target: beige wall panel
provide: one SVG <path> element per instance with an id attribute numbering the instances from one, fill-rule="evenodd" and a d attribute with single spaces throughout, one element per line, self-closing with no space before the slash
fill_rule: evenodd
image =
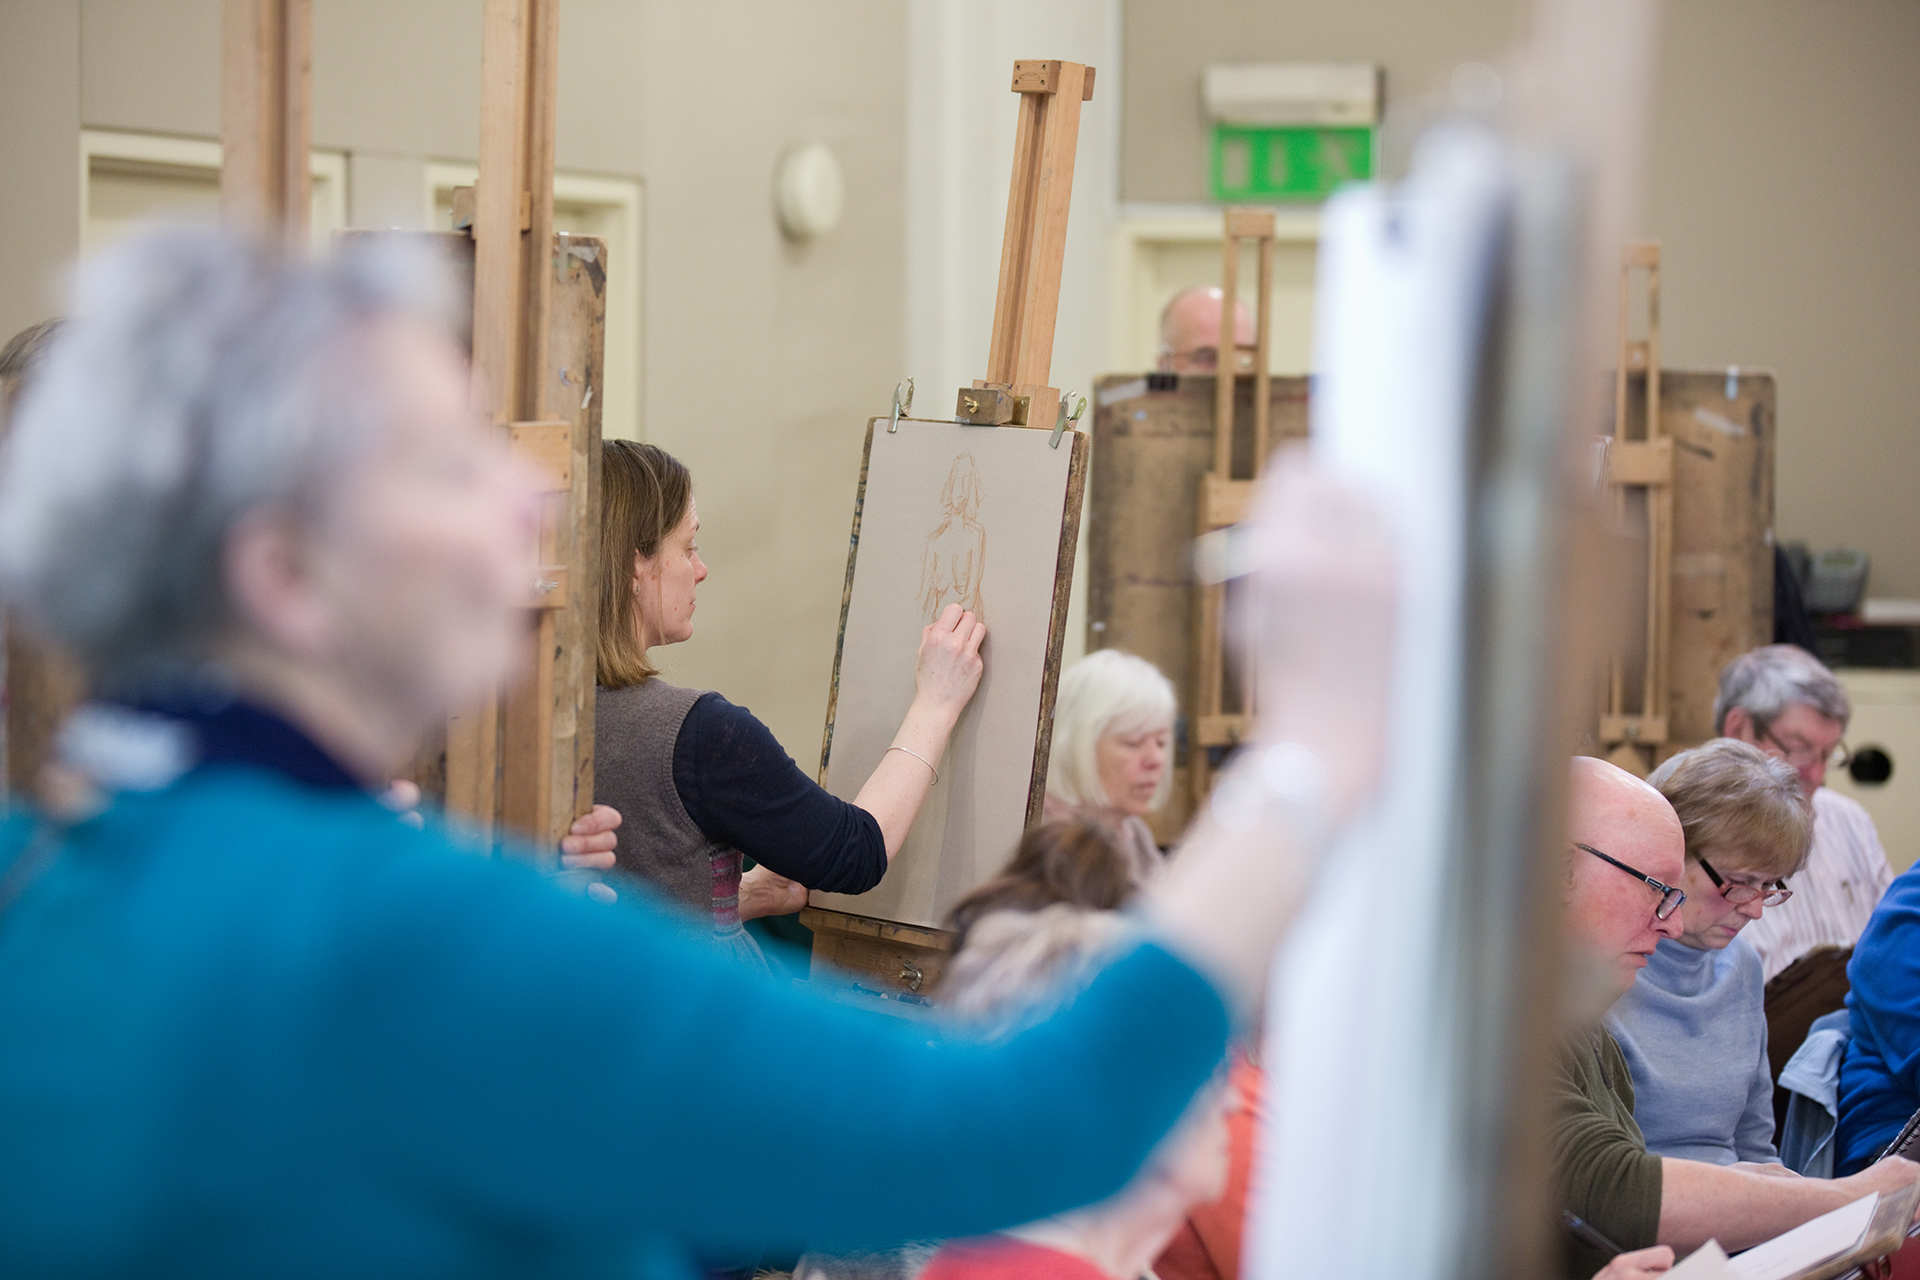
<path id="1" fill-rule="evenodd" d="M 691 643 L 661 652 L 675 681 L 719 689 L 763 718 L 798 760 L 815 758 L 830 679 L 848 532 L 866 419 L 886 409 L 904 356 L 904 14 L 892 0 L 854 0 L 829 6 L 718 0 L 698 5 L 651 4 L 638 61 L 627 74 L 640 89 L 646 199 L 645 433 L 688 463 L 695 475 L 704 558 L 711 567 Z M 825 141 L 842 160 L 847 195 L 841 227 L 810 245 L 784 241 L 770 209 L 773 167 L 784 148 L 805 141 Z"/>
<path id="2" fill-rule="evenodd" d="M 221 0 L 80 0 L 78 7 L 82 16 L 82 116 L 87 127 L 215 137 L 219 132 L 220 82 Z"/>
<path id="3" fill-rule="evenodd" d="M 78 169 L 80 85 L 80 9 L 76 0 L 9 0 L 0 6 L 0 141 L 0 222 L 7 234 L 0 241 L 0 341 L 55 312 L 61 270 L 77 250 L 80 226 Z"/>
<path id="4" fill-rule="evenodd" d="M 477 0 L 321 0 L 313 6 L 313 146 L 353 151 L 364 150 L 426 158 L 476 158 L 478 145 L 482 3 Z M 589 19 L 590 12 L 613 4 L 562 4 L 563 48 L 566 25 Z M 558 164 L 566 165 L 564 135 L 560 136 Z"/>
<path id="5" fill-rule="evenodd" d="M 1670 5 L 1650 157 L 1646 227 L 1663 242 L 1663 344 L 1669 364 L 1693 368 L 1736 362 L 1772 368 L 1778 379 L 1777 531 L 1783 538 L 1862 547 L 1874 555 L 1870 594 L 1920 597 L 1920 439 L 1908 377 L 1920 328 L 1920 242 L 1911 225 L 1920 201 L 1920 178 L 1909 159 L 1920 140 L 1920 80 L 1912 69 L 1920 45 L 1920 7 L 1898 0 L 1855 0 L 1838 8 L 1777 0 L 1686 0 Z"/>

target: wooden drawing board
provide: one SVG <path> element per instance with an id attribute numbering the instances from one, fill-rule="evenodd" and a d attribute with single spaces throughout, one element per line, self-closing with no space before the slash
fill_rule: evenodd
<path id="1" fill-rule="evenodd" d="M 1215 407 L 1213 375 L 1115 374 L 1096 380 L 1088 508 L 1088 651 L 1114 647 L 1152 661 L 1175 684 L 1184 727 L 1195 703 L 1198 672 L 1192 658 L 1194 616 L 1200 602 L 1194 588 L 1191 551 L 1199 516 L 1201 478 L 1214 468 Z M 1269 385 L 1270 438 L 1277 443 L 1307 436 L 1308 379 L 1276 376 Z M 1147 817 L 1157 839 L 1171 844 L 1185 827 L 1192 807 L 1185 733 L 1176 754 L 1174 780 L 1168 805 Z M 1255 447 L 1252 381 L 1241 378 L 1235 392 L 1231 474 L 1251 477 Z"/>
<path id="2" fill-rule="evenodd" d="M 1727 370 L 1663 370 L 1658 404 L 1673 458 L 1672 601 L 1668 691 L 1670 736 L 1661 756 L 1712 737 L 1711 709 L 1720 670 L 1732 657 L 1771 640 L 1773 483 L 1776 387 L 1770 372 L 1740 370 L 1729 399 Z M 1088 501 L 1088 649 L 1118 648 L 1152 660 L 1176 684 L 1184 717 L 1193 704 L 1192 619 L 1195 606 L 1190 551 L 1198 510 L 1198 486 L 1210 466 L 1213 444 L 1213 376 L 1113 373 L 1096 381 Z M 1270 397 L 1274 441 L 1305 437 L 1308 430 L 1308 378 L 1273 378 Z M 1190 812 L 1183 742 L 1169 804 L 1148 819 L 1160 841 L 1169 843 L 1185 828 Z M 1251 475 L 1253 436 L 1251 386 L 1236 389 L 1233 474 Z M 1644 373 L 1629 373 L 1628 436 L 1644 438 Z M 1638 636 L 1644 618 L 1625 621 L 1622 633 Z M 1627 596 L 1637 603 L 1647 596 L 1642 584 Z M 1629 519 L 1646 520 L 1642 508 L 1629 511 Z"/>
<path id="3" fill-rule="evenodd" d="M 1773 554 L 1769 534 L 1773 522 L 1776 389 L 1774 375 L 1766 371 L 1688 370 L 1659 370 L 1660 436 L 1672 441 L 1671 602 L 1667 658 L 1667 735 L 1652 764 L 1713 737 L 1712 706 L 1721 669 L 1736 656 L 1773 640 Z M 1626 437 L 1645 439 L 1644 373 L 1629 373 Z M 1645 530 L 1647 514 L 1643 490 L 1627 509 L 1629 529 Z M 1630 597 L 1641 610 L 1647 597 L 1643 576 Z M 1628 620 L 1635 631 L 1644 626 L 1644 613 Z M 1628 680 L 1636 683 L 1640 673 L 1629 669 Z"/>
<path id="4" fill-rule="evenodd" d="M 880 762 L 913 698 L 916 655 L 923 627 L 952 600 L 979 611 L 988 628 L 982 683 L 953 733 L 934 788 L 881 885 L 862 896 L 813 893 L 813 906 L 913 925 L 938 927 L 955 901 L 1003 867 L 1024 830 L 1040 813 L 1088 453 L 1085 435 L 1035 430 L 901 419 L 897 432 L 878 417 L 867 428 L 821 762 L 821 783 L 831 793 L 851 800 Z"/>

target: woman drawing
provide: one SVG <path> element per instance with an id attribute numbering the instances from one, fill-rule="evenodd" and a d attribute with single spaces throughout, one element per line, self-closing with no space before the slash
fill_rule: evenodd
<path id="1" fill-rule="evenodd" d="M 955 603 L 983 620 L 982 583 L 987 536 L 978 518 L 982 495 L 979 474 L 969 452 L 956 456 L 941 492 L 942 522 L 927 536 L 922 567 L 922 614 L 929 619 L 938 617 L 948 603 Z"/>

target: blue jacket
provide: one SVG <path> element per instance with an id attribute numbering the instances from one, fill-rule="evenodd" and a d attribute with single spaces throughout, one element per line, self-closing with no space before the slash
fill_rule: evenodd
<path id="1" fill-rule="evenodd" d="M 561 892 L 524 867 L 460 853 L 442 832 L 407 828 L 363 794 L 315 790 L 255 768 L 204 765 L 161 792 L 127 794 L 67 835 L 57 858 L 0 917 L 0 1272 L 8 1276 L 682 1276 L 694 1261 L 811 1244 L 833 1248 L 980 1233 L 1098 1200 L 1121 1187 L 1223 1057 L 1229 1022 L 1218 994 L 1195 970 L 1148 944 L 1109 966 L 1062 1014 L 998 1047 L 796 993 L 723 960 L 661 909 L 604 907 Z M 25 847 L 31 823 L 0 823 L 0 867 Z"/>
<path id="2" fill-rule="evenodd" d="M 1920 1107 L 1920 865 L 1894 878 L 1856 945 L 1848 967 L 1851 1036 L 1840 1070 L 1836 1173 L 1844 1176 L 1864 1167 Z"/>

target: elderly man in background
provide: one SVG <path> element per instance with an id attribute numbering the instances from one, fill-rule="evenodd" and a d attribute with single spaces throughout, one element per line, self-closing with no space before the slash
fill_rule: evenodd
<path id="1" fill-rule="evenodd" d="M 1570 1036 L 1551 1084 L 1554 1114 L 1550 1137 L 1556 1203 L 1626 1251 L 1664 1244 L 1683 1254 L 1713 1238 L 1730 1252 L 1748 1248 L 1871 1192 L 1889 1190 L 1920 1177 L 1920 1168 L 1896 1156 L 1836 1181 L 1797 1177 L 1774 1165 L 1721 1165 L 1652 1155 L 1633 1117 L 1634 1090 L 1623 1052 L 1603 1026 L 1593 1025 Z M 1627 991 L 1661 940 L 1680 936 L 1685 848 L 1682 827 L 1670 804 L 1652 786 L 1603 761 L 1580 757 L 1574 761 L 1564 893 L 1566 934 L 1598 1003 L 1611 1004 Z M 1562 1269 L 1568 1277 L 1590 1276 L 1608 1261 L 1609 1254 L 1567 1236 Z"/>
<path id="2" fill-rule="evenodd" d="M 1163 310 L 1160 325 L 1159 370 L 1178 373 L 1211 374 L 1217 372 L 1224 293 L 1219 286 L 1193 286 L 1175 295 Z M 1235 300 L 1235 344 L 1251 345 L 1255 337 L 1254 321 L 1245 301 Z"/>
<path id="3" fill-rule="evenodd" d="M 1851 712 L 1849 697 L 1831 670 L 1797 646 L 1779 644 L 1758 648 L 1732 661 L 1722 672 L 1714 709 L 1716 733 L 1752 744 L 1795 767 L 1814 814 L 1813 845 L 1805 868 L 1790 879 L 1794 898 L 1767 912 L 1743 934 L 1762 957 L 1764 980 L 1770 980 L 1804 953 L 1820 945 L 1854 946 L 1894 876 L 1871 818 L 1859 803 L 1824 786 L 1826 771 L 1840 750 Z"/>

